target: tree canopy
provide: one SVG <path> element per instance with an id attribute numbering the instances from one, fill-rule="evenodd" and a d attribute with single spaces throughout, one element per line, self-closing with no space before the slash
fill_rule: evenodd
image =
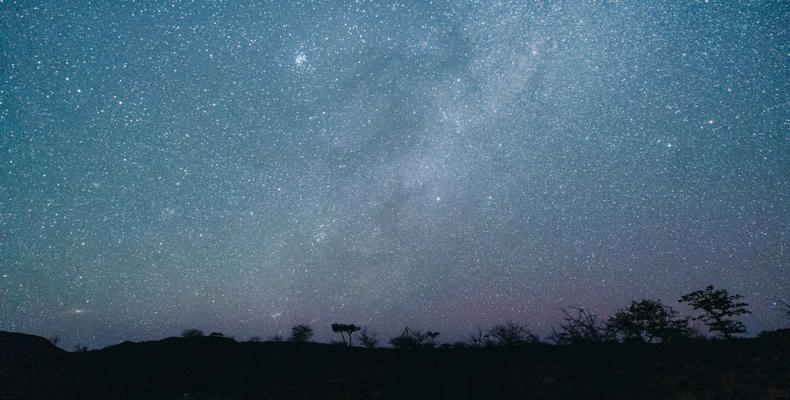
<path id="1" fill-rule="evenodd" d="M 682 296 L 679 302 L 684 302 L 690 305 L 696 310 L 701 310 L 703 314 L 692 318 L 695 320 L 700 320 L 713 332 L 717 332 L 725 339 L 731 339 L 733 334 L 743 333 L 746 332 L 745 325 L 740 321 L 734 319 L 734 317 L 752 313 L 747 309 L 748 304 L 744 302 L 738 301 L 744 297 L 736 294 L 731 296 L 726 289 L 716 289 L 711 285 L 704 290 L 698 290 Z"/>
<path id="2" fill-rule="evenodd" d="M 352 337 L 353 333 L 359 331 L 361 328 L 353 324 L 347 324 L 333 323 L 331 326 L 332 331 L 340 334 L 343 341 L 347 346 L 352 346 Z"/>
<path id="3" fill-rule="evenodd" d="M 638 302 L 634 301 L 627 307 L 618 311 L 615 315 L 609 318 L 607 326 L 614 336 L 625 341 L 634 340 L 650 343 L 657 339 L 664 343 L 674 338 L 688 335 L 688 320 L 677 318 L 678 312 L 658 300 L 644 299 Z"/>
<path id="4" fill-rule="evenodd" d="M 297 325 L 292 328 L 292 333 L 288 340 L 290 342 L 295 342 L 302 343 L 310 341 L 313 335 L 313 329 L 308 325 Z"/>

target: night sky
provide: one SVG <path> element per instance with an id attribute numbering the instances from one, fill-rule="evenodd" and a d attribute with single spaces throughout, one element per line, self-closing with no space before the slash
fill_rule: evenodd
<path id="1" fill-rule="evenodd" d="M 772 0 L 647 1 L 387 2 L 61 1 L 0 1 L 0 329 L 60 337 L 65 348 L 81 342 L 92 349 L 127 340 L 148 340 L 177 335 L 186 327 L 238 337 L 286 335 L 295 323 L 312 324 L 320 341 L 332 339 L 332 321 L 373 327 L 385 341 L 406 326 L 441 331 L 440 341 L 453 341 L 506 320 L 521 321 L 543 337 L 561 319 L 560 307 L 582 306 L 605 316 L 641 298 L 660 299 L 689 315 L 676 299 L 710 284 L 744 295 L 754 314 L 743 318 L 751 335 L 787 324 L 772 298 L 790 296 L 790 3 Z"/>

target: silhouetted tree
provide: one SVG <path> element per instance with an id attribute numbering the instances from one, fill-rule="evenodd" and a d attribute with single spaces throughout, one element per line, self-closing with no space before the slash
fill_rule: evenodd
<path id="1" fill-rule="evenodd" d="M 313 334 L 313 329 L 308 325 L 300 325 L 302 324 L 291 327 L 292 331 L 291 335 L 288 340 L 290 342 L 296 342 L 301 343 L 308 342 L 312 338 Z"/>
<path id="2" fill-rule="evenodd" d="M 211 332 L 209 335 L 209 337 L 224 337 L 225 335 L 223 333 L 217 332 Z"/>
<path id="3" fill-rule="evenodd" d="M 393 347 L 398 348 L 416 348 L 421 346 L 424 340 L 424 336 L 421 332 L 417 331 L 413 331 L 406 327 L 400 335 L 396 337 L 391 338 L 390 343 Z"/>
<path id="4" fill-rule="evenodd" d="M 608 342 L 612 340 L 611 336 L 602 320 L 595 315 L 582 308 L 573 308 L 577 315 L 571 315 L 566 309 L 560 308 L 564 315 L 563 319 L 564 323 L 559 325 L 559 330 L 552 328 L 552 333 L 548 338 L 556 344 L 572 344 L 603 343 Z"/>
<path id="5" fill-rule="evenodd" d="M 353 324 L 347 324 L 333 323 L 331 326 L 332 331 L 340 334 L 342 341 L 350 347 L 352 346 L 352 337 L 353 333 L 359 331 L 361 328 Z"/>
<path id="6" fill-rule="evenodd" d="M 493 338 L 493 343 L 500 346 L 511 347 L 528 343 L 535 343 L 538 341 L 538 337 L 527 329 L 526 326 L 510 321 L 508 322 L 494 326 L 489 332 L 490 337 Z"/>
<path id="7" fill-rule="evenodd" d="M 492 344 L 489 334 L 484 334 L 479 327 L 477 334 L 472 334 L 468 343 L 472 347 L 486 347 Z"/>
<path id="8" fill-rule="evenodd" d="M 204 336 L 204 332 L 202 330 L 196 329 L 187 329 L 183 331 L 182 330 L 181 336 L 185 338 L 202 337 Z"/>
<path id="9" fill-rule="evenodd" d="M 379 342 L 378 335 L 375 331 L 367 329 L 368 328 L 363 328 L 359 334 L 359 339 L 362 346 L 368 348 L 376 348 Z"/>
<path id="10" fill-rule="evenodd" d="M 658 300 L 643 299 L 639 302 L 633 301 L 627 308 L 619 310 L 614 316 L 609 318 L 607 328 L 614 337 L 620 337 L 623 341 L 634 340 L 648 343 L 652 343 L 654 339 L 659 339 L 663 342 L 667 342 L 674 338 L 689 336 L 688 320 L 677 318 L 678 313 L 670 307 L 663 304 Z"/>
<path id="11" fill-rule="evenodd" d="M 390 344 L 396 348 L 407 348 L 430 347 L 435 347 L 435 338 L 439 336 L 439 332 L 431 331 L 422 332 L 418 330 L 411 330 L 410 328 L 406 327 L 402 333 L 398 336 L 390 339 Z"/>
<path id="12" fill-rule="evenodd" d="M 710 285 L 704 290 L 699 290 L 683 295 L 679 301 L 688 303 L 696 310 L 702 310 L 703 314 L 693 319 L 703 321 L 710 331 L 719 332 L 724 339 L 731 339 L 733 334 L 744 333 L 746 329 L 743 323 L 731 318 L 746 314 L 752 314 L 747 308 L 749 304 L 737 301 L 744 297 L 740 295 L 730 295 L 726 289 L 714 289 L 714 286 Z"/>

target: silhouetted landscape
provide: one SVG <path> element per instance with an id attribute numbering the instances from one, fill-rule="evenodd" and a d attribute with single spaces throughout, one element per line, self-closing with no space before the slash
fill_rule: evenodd
<path id="1" fill-rule="evenodd" d="M 745 329 L 735 317 L 749 312 L 741 297 L 710 286 L 683 296 L 680 301 L 690 303 L 700 314 L 693 317 L 681 317 L 669 306 L 654 300 L 635 301 L 606 320 L 582 308 L 563 310 L 564 318 L 544 343 L 524 325 L 510 321 L 471 335 L 468 341 L 439 343 L 440 332 L 405 328 L 400 335 L 388 339 L 390 348 L 381 348 L 377 332 L 351 324 L 333 323 L 330 329 L 343 339 L 329 344 L 311 342 L 314 327 L 296 324 L 287 340 L 276 336 L 262 342 L 257 336 L 241 343 L 217 331 L 206 335 L 199 329 L 185 329 L 180 336 L 140 343 L 126 342 L 94 351 L 78 345 L 72 353 L 57 347 L 50 339 L 18 333 L 0 332 L 0 399 L 56 398 L 77 399 L 127 398 L 132 399 L 292 399 L 374 399 L 378 398 L 485 399 L 569 399 L 592 398 L 621 399 L 790 399 L 790 328 L 763 332 L 755 338 L 737 338 Z M 701 320 L 716 337 L 710 338 L 689 327 L 689 320 Z"/>
<path id="2" fill-rule="evenodd" d="M 790 397 L 790 330 L 783 330 L 758 338 L 727 341 L 693 341 L 666 345 L 628 344 L 599 344 L 560 346 L 532 344 L 510 348 L 502 347 L 474 348 L 443 347 L 431 349 L 350 348 L 319 343 L 241 342 L 222 337 L 169 338 L 158 341 L 137 343 L 127 342 L 99 350 L 83 352 L 65 352 L 41 337 L 5 332 L 0 333 L 0 399 L 40 398 L 95 399 L 119 398 L 138 399 L 219 399 L 274 398 L 325 399 L 414 398 L 451 399 L 576 399 L 580 398 L 663 399 L 785 399 Z"/>

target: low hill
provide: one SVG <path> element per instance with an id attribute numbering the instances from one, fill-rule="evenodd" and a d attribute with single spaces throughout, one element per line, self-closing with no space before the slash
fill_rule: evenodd
<path id="1" fill-rule="evenodd" d="M 83 399 L 281 399 L 368 399 L 385 398 L 478 399 L 533 399 L 626 398 L 657 399 L 673 398 L 696 399 L 790 399 L 790 344 L 785 333 L 769 335 L 764 339 L 744 339 L 729 341 L 695 341 L 670 345 L 638 345 L 551 346 L 539 344 L 513 348 L 454 348 L 401 350 L 352 348 L 314 343 L 241 343 L 222 337 L 169 338 L 158 341 L 136 343 L 126 342 L 100 350 L 71 353 L 56 348 L 43 339 L 34 336 L 1 332 L 0 340 L 0 399 L 42 398 Z"/>
<path id="2" fill-rule="evenodd" d="M 52 344 L 49 340 L 38 336 L 12 332 L 0 331 L 0 359 L 4 362 L 12 362 L 24 360 L 33 357 L 56 357 L 67 352 Z"/>
<path id="3" fill-rule="evenodd" d="M 68 359 L 69 353 L 59 348 L 46 339 L 41 337 L 19 333 L 0 331 L 0 399 L 29 398 L 43 398 L 54 393 L 48 389 L 65 383 L 58 378 L 64 377 L 64 372 L 68 367 Z M 42 385 L 42 379 L 49 379 L 46 385 Z"/>

